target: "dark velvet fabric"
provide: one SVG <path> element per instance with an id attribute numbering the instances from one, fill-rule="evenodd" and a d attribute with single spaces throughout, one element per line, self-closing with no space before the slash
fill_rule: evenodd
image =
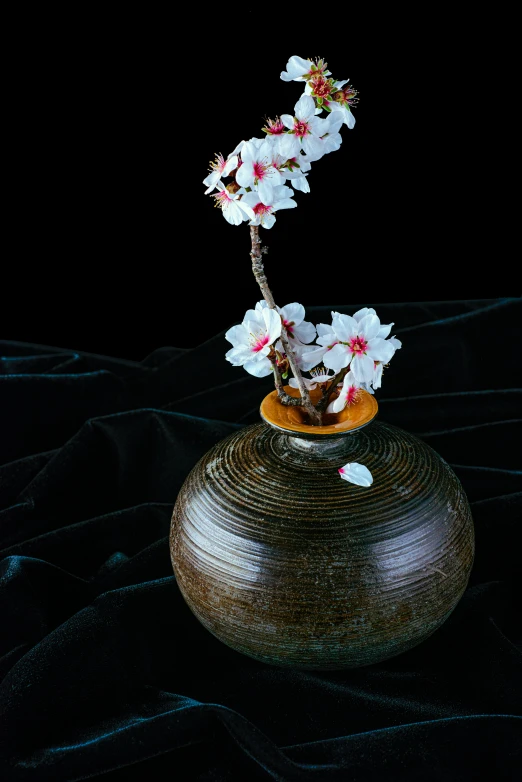
<path id="1" fill-rule="evenodd" d="M 476 531 L 476 556 L 467 591 L 447 622 L 428 640 L 401 656 L 366 668 L 333 672 L 289 670 L 259 663 L 228 648 L 202 627 L 184 603 L 172 572 L 168 544 L 171 513 L 180 486 L 192 466 L 213 444 L 239 427 L 259 421 L 259 402 L 272 388 L 270 378 L 258 380 L 226 362 L 223 332 L 194 349 L 160 348 L 141 363 L 26 343 L 0 342 L 0 636 L 0 780 L 176 780 L 202 782 L 262 780 L 365 781 L 519 780 L 522 773 L 521 525 L 522 467 L 521 298 L 485 300 L 380 304 L 365 301 L 332 307 L 343 312 L 374 304 L 383 322 L 395 321 L 394 332 L 403 342 L 377 394 L 380 418 L 420 436 L 453 466 L 470 500 Z M 332 305 L 307 308 L 308 320 L 327 322 Z"/>

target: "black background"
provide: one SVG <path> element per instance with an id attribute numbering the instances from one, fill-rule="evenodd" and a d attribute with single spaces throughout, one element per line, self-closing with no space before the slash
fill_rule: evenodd
<path id="1" fill-rule="evenodd" d="M 518 295 L 511 278 L 500 269 L 513 256 L 507 199 L 495 186 L 495 166 L 490 155 L 492 124 L 477 99 L 477 80 L 487 93 L 487 75 L 472 79 L 471 53 L 450 33 L 441 41 L 402 34 L 378 41 L 366 30 L 330 44 L 324 35 L 289 44 L 265 31 L 260 51 L 243 52 L 229 29 L 196 24 L 201 8 L 188 12 L 183 50 L 168 40 L 159 20 L 156 33 L 111 36 L 101 28 L 91 41 L 71 34 L 35 51 L 26 50 L 17 88 L 17 111 L 7 113 L 16 170 L 6 223 L 14 238 L 5 268 L 3 337 L 140 360 L 159 346 L 192 347 L 233 324 L 261 297 L 250 269 L 248 225 L 230 226 L 204 193 L 203 179 L 216 152 L 227 155 L 242 138 L 260 137 L 265 118 L 292 112 L 303 85 L 279 79 L 289 56 L 325 57 L 334 78 L 349 78 L 359 93 L 355 129 L 342 128 L 342 148 L 315 163 L 309 177 L 311 194 L 296 193 L 297 209 L 280 212 L 273 229 L 260 231 L 267 247 L 266 272 L 278 304 L 349 304 L 489 298 Z M 247 10 L 244 24 L 255 19 Z"/>

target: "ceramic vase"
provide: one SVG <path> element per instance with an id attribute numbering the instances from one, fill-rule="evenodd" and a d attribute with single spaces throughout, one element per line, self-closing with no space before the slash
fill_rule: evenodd
<path id="1" fill-rule="evenodd" d="M 237 651 L 269 664 L 319 670 L 350 668 L 372 664 L 399 654 L 427 639 L 450 615 L 466 589 L 474 555 L 474 530 L 469 504 L 458 478 L 443 458 L 415 435 L 376 419 L 377 403 L 366 391 L 342 420 L 318 428 L 305 425 L 300 408 L 286 408 L 282 416 L 274 391 L 262 402 L 260 423 L 244 427 L 213 446 L 190 471 L 177 497 L 171 522 L 170 547 L 174 575 L 186 602 L 199 621 L 220 640 Z M 351 461 L 365 465 L 374 477 L 370 487 L 356 486 L 340 478 L 338 469 Z"/>

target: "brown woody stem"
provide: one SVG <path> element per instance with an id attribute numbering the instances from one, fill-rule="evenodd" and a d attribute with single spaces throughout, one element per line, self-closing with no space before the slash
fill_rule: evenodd
<path id="1" fill-rule="evenodd" d="M 323 391 L 323 396 L 317 404 L 316 407 L 321 413 L 325 411 L 329 403 L 330 397 L 333 392 L 348 372 L 350 367 L 348 366 L 343 368 L 335 375 L 333 377 L 329 384 Z"/>
<path id="2" fill-rule="evenodd" d="M 291 404 L 298 404 L 304 408 L 308 414 L 313 425 L 321 425 L 322 415 L 312 404 L 308 390 L 305 385 L 293 351 L 291 347 L 285 325 L 281 318 L 281 341 L 300 392 L 300 399 L 295 397 L 298 401 Z M 259 233 L 259 226 L 250 226 L 252 267 L 255 278 L 259 286 L 264 299 L 271 309 L 275 309 L 276 305 L 265 275 L 262 254 L 267 250 L 261 246 L 262 242 Z M 281 396 L 278 389 L 279 398 L 282 402 Z M 276 375 L 274 371 L 274 378 L 276 383 Z M 290 404 L 289 401 L 282 404 Z M 289 398 L 293 400 L 294 396 Z"/>
<path id="3" fill-rule="evenodd" d="M 280 402 L 284 405 L 289 406 L 302 406 L 302 401 L 300 397 L 293 397 L 286 392 L 285 393 L 280 370 L 277 364 L 277 357 L 268 356 L 272 364 L 274 375 L 274 382 Z"/>

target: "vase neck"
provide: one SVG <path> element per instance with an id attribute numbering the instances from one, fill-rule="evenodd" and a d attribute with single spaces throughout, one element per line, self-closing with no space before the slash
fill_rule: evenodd
<path id="1" fill-rule="evenodd" d="M 345 452 L 350 449 L 350 445 L 354 442 L 355 433 L 348 433 L 339 437 L 323 439 L 309 439 L 305 437 L 295 437 L 288 435 L 283 435 L 285 443 L 293 450 L 299 453 L 306 453 L 321 456 L 329 456 L 338 453 Z"/>

